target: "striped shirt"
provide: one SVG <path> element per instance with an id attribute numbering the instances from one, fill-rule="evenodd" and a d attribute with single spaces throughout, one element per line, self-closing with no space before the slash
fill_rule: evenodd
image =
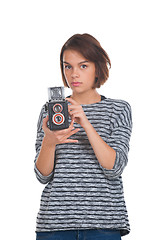
<path id="1" fill-rule="evenodd" d="M 44 133 L 42 129 L 42 120 L 47 114 L 43 105 L 41 110 L 37 125 L 36 154 L 34 168 L 37 179 L 43 184 L 47 184 L 42 193 L 39 211 L 37 217 L 36 232 L 48 231 L 94 229 L 113 229 L 120 230 L 121 236 L 128 234 L 130 232 L 130 228 L 123 190 L 122 173 L 128 161 L 129 144 L 132 128 L 131 106 L 126 101 L 107 98 L 102 96 L 101 101 L 97 103 L 82 105 L 84 111 L 89 121 L 104 141 L 116 151 L 116 160 L 113 168 L 109 170 L 101 166 L 96 157 L 84 129 L 78 124 L 74 122 L 74 126 L 81 130 L 69 138 L 78 139 L 78 143 L 67 143 L 57 145 L 55 151 L 55 166 L 53 172 L 48 176 L 43 176 L 36 166 L 36 161 L 40 151 Z"/>

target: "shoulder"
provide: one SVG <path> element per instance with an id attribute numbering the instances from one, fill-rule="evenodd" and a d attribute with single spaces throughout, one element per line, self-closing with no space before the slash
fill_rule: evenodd
<path id="1" fill-rule="evenodd" d="M 110 113 L 110 116 L 114 123 L 114 121 L 117 121 L 126 122 L 130 125 L 132 125 L 132 111 L 131 106 L 128 102 L 128 101 L 120 99 L 106 98 L 102 101 L 104 105 L 103 106 L 106 111 Z"/>
<path id="2" fill-rule="evenodd" d="M 45 105 L 45 103 L 41 108 L 38 120 L 37 125 L 37 129 L 40 129 L 42 126 L 43 117 L 44 119 L 47 115 L 47 111 Z"/>
<path id="3" fill-rule="evenodd" d="M 45 117 L 46 113 L 47 115 L 46 104 L 43 104 L 40 111 L 40 116 L 41 118 Z"/>
<path id="4" fill-rule="evenodd" d="M 132 114 L 131 105 L 126 100 L 118 99 L 107 98 L 105 99 L 106 105 L 110 106 L 111 110 L 111 118 L 113 118 L 114 126 L 120 126 L 125 125 L 131 128 L 132 128 Z"/>
<path id="5" fill-rule="evenodd" d="M 124 111 L 122 110 L 128 109 L 128 111 L 131 111 L 131 106 L 129 102 L 125 100 L 120 99 L 116 99 L 110 98 L 105 97 L 103 101 L 106 106 L 111 107 L 119 112 L 120 111 Z"/>

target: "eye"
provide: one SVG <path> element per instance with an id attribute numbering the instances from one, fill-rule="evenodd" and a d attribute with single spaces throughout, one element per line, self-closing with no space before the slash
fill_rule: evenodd
<path id="1" fill-rule="evenodd" d="M 69 65 L 65 65 L 64 68 L 67 69 L 71 69 L 71 66 Z"/>
<path id="2" fill-rule="evenodd" d="M 83 64 L 84 65 L 81 65 L 82 70 L 83 69 L 87 68 L 87 65 Z"/>

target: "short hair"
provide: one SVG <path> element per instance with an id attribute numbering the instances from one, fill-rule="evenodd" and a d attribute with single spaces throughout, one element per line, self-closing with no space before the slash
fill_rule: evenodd
<path id="1" fill-rule="evenodd" d="M 60 64 L 62 76 L 62 79 L 65 87 L 69 87 L 65 78 L 63 68 L 63 55 L 65 50 L 74 50 L 78 52 L 86 58 L 87 60 L 95 63 L 96 74 L 95 83 L 93 87 L 94 88 L 98 88 L 106 82 L 109 77 L 109 68 L 111 68 L 111 62 L 108 55 L 105 50 L 101 47 L 100 43 L 92 36 L 90 34 L 84 33 L 86 34 L 76 34 L 69 38 L 63 46 L 61 50 L 60 57 Z"/>

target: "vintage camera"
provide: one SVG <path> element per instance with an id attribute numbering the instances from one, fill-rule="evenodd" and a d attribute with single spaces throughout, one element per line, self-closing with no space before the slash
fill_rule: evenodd
<path id="1" fill-rule="evenodd" d="M 48 112 L 49 117 L 48 126 L 50 130 L 58 130 L 65 129 L 69 127 L 69 123 L 68 118 L 69 118 L 68 109 L 68 104 L 66 100 L 65 99 L 64 91 L 64 87 L 50 87 L 52 88 L 48 88 L 48 92 L 49 102 L 46 103 L 45 107 Z"/>

